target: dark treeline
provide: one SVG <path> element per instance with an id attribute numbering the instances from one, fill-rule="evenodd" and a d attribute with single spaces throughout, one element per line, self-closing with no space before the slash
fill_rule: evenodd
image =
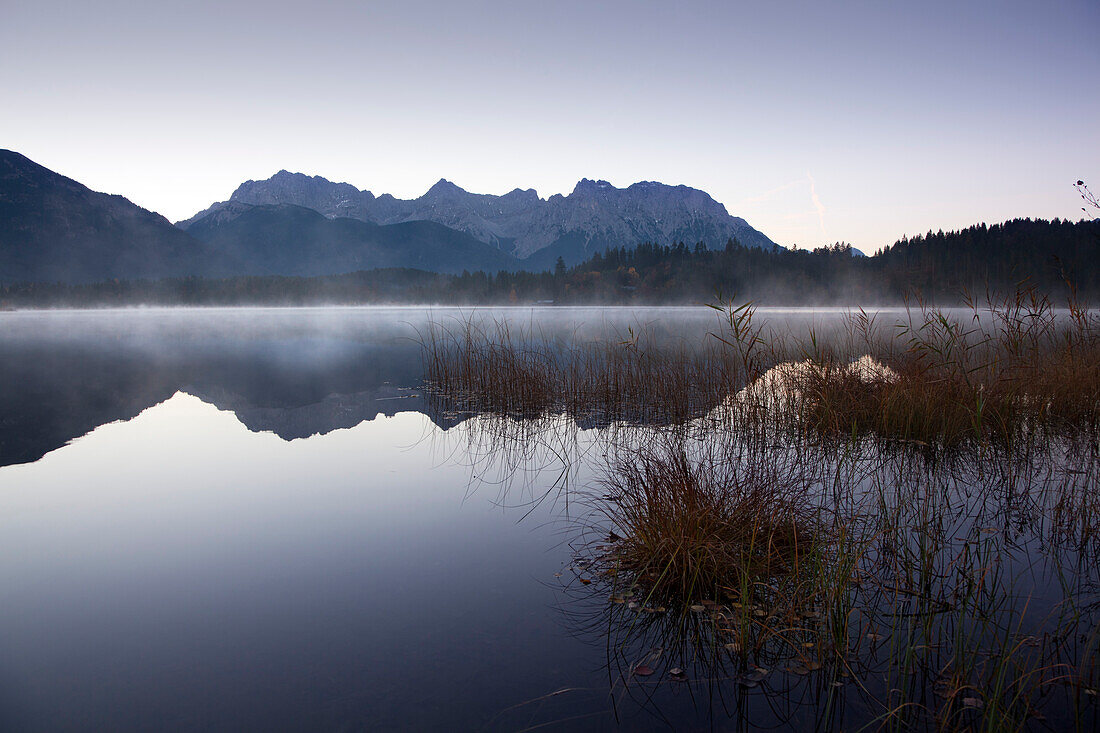
<path id="1" fill-rule="evenodd" d="M 983 224 L 948 233 L 938 232 L 901 240 L 872 257 L 854 256 L 850 246 L 842 243 L 813 250 L 783 250 L 771 252 L 745 247 L 733 239 L 714 250 L 702 243 L 665 245 L 649 243 L 607 250 L 570 269 L 560 261 L 554 271 L 442 274 L 406 269 L 387 269 L 319 277 L 240 277 L 224 279 L 187 278 L 152 281 L 108 281 L 88 285 L 22 284 L 0 287 L 0 304 L 6 307 L 66 307 L 140 305 L 276 305 L 398 303 L 499 304 L 553 301 L 557 304 L 699 303 L 713 301 L 718 295 L 769 304 L 800 305 L 899 303 L 912 296 L 940 305 L 958 304 L 969 294 L 981 298 L 987 291 L 1014 292 L 1024 283 L 1061 300 L 1075 287 L 1079 296 L 1094 302 L 1100 291 L 1100 221 L 1069 222 L 1019 219 L 992 226 Z"/>

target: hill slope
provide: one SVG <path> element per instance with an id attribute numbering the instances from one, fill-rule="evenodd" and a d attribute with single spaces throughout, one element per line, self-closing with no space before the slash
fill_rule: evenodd
<path id="1" fill-rule="evenodd" d="M 0 150 L 0 282 L 39 281 L 87 282 L 109 278 L 144 278 L 189 275 L 214 275 L 229 272 L 238 266 L 171 224 L 166 218 L 137 206 L 121 196 L 98 193 L 73 180 L 60 175 L 11 150 Z"/>
<path id="2" fill-rule="evenodd" d="M 517 269 L 515 258 L 461 233 L 430 221 L 419 221 L 383 226 L 349 218 L 328 219 L 315 210 L 290 204 L 252 205 L 233 202 L 185 225 L 187 233 L 235 260 L 249 265 L 248 274 L 310 276 L 335 274 L 375 268 L 403 267 L 450 273 L 479 270 Z"/>

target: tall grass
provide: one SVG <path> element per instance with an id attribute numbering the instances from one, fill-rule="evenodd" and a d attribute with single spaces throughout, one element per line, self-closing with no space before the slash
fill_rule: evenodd
<path id="1" fill-rule="evenodd" d="M 745 422 L 777 424 L 824 438 L 862 435 L 950 450 L 970 444 L 1015 442 L 1041 439 L 1050 434 L 1100 436 L 1100 316 L 1074 303 L 1062 311 L 1031 290 L 1021 290 L 1012 298 L 993 298 L 960 314 L 916 305 L 892 328 L 861 310 L 847 315 L 843 332 L 824 339 L 813 330 L 804 335 L 777 332 L 756 322 L 756 312 L 748 305 L 715 306 L 721 315 L 703 343 L 658 344 L 645 333 L 629 332 L 615 341 L 583 342 L 516 332 L 506 321 L 485 323 L 469 320 L 450 328 L 433 323 L 422 337 L 428 391 L 445 411 L 461 414 L 491 413 L 526 418 L 561 412 L 591 424 L 630 423 L 685 424 L 736 398 L 740 404 L 732 416 L 743 433 Z"/>
<path id="2" fill-rule="evenodd" d="M 437 401 L 439 409 L 458 414 L 492 414 L 531 418 L 553 413 L 566 413 L 580 420 L 604 424 L 616 421 L 639 423 L 682 423 L 703 415 L 746 378 L 741 364 L 728 349 L 716 341 L 698 345 L 685 344 L 657 345 L 648 333 L 629 331 L 612 342 L 586 342 L 515 331 L 506 321 L 484 323 L 468 320 L 452 327 L 432 323 L 421 338 L 428 391 Z"/>
<path id="3" fill-rule="evenodd" d="M 866 344 L 897 372 L 898 378 L 879 383 L 845 405 L 848 409 L 831 410 L 828 397 L 846 384 L 820 384 L 821 425 L 838 431 L 867 430 L 877 435 L 951 447 L 966 443 L 993 441 L 1003 443 L 1031 439 L 1046 432 L 1096 434 L 1098 410 L 1100 406 L 1100 317 L 1073 304 L 1062 312 L 1032 290 L 1020 290 L 1014 297 L 998 300 L 990 296 L 982 307 L 971 305 L 965 321 L 941 310 L 922 307 L 910 311 L 892 341 Z"/>

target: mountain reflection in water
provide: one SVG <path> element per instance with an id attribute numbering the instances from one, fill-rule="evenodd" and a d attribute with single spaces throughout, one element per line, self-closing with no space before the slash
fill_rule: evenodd
<path id="1" fill-rule="evenodd" d="M 6 599 L 0 612 L 0 730 L 101 730 L 474 729 L 498 713 L 507 701 L 529 699 L 578 680 L 599 683 L 583 644 L 561 637 L 555 589 L 545 582 L 562 569 L 563 558 L 488 501 L 469 501 L 467 466 L 446 459 L 453 452 L 421 414 L 403 413 L 290 443 L 274 435 L 250 432 L 231 414 L 182 392 L 126 421 L 107 424 L 34 463 L 0 469 L 0 583 Z"/>
<path id="2" fill-rule="evenodd" d="M 473 315 L 472 311 L 420 308 L 334 308 L 330 309 L 162 309 L 101 312 L 7 313 L 0 320 L 0 383 L 8 386 L 0 392 L 0 466 L 30 462 L 103 424 L 128 419 L 182 390 L 235 415 L 252 431 L 270 431 L 287 440 L 348 428 L 376 416 L 418 411 L 446 430 L 457 418 L 436 413 L 419 392 L 422 370 L 418 337 L 429 323 L 456 324 Z M 582 323 L 596 336 L 652 322 L 657 311 L 629 309 L 544 309 L 539 316 L 539 328 L 583 338 Z M 713 324 L 713 316 L 701 309 L 668 309 L 700 336 Z M 488 309 L 475 314 L 480 318 L 504 317 L 521 324 L 535 322 L 532 309 Z"/>

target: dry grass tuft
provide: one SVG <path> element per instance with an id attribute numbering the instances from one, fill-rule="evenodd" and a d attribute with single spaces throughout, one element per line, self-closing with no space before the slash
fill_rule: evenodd
<path id="1" fill-rule="evenodd" d="M 818 527 L 818 512 L 808 498 L 808 486 L 790 472 L 781 456 L 751 458 L 707 455 L 690 457 L 682 445 L 645 448 L 616 460 L 602 484 L 612 498 L 605 508 L 610 523 L 620 537 L 609 559 L 633 578 L 647 596 L 672 602 L 718 597 L 761 580 L 791 573 L 822 539 L 823 530 Z"/>

